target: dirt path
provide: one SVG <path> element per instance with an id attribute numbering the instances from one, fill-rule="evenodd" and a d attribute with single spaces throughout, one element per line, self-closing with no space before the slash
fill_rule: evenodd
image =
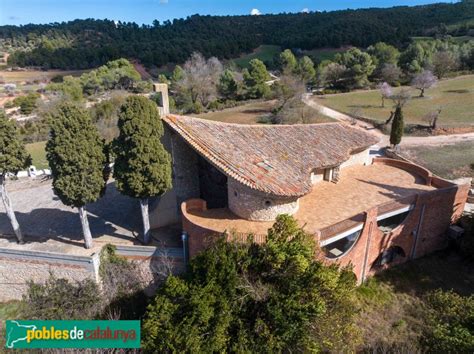
<path id="1" fill-rule="evenodd" d="M 348 115 L 329 108 L 318 103 L 311 99 L 311 95 L 305 95 L 303 98 L 303 102 L 307 105 L 315 109 L 322 114 L 339 121 L 347 123 L 357 128 L 369 131 L 381 139 L 379 145 L 384 146 L 389 145 L 389 136 L 384 134 L 370 123 L 355 119 Z M 474 141 L 474 132 L 470 133 L 449 135 L 441 135 L 425 137 L 406 136 L 402 138 L 401 146 L 426 146 L 451 144 L 468 141 Z"/>

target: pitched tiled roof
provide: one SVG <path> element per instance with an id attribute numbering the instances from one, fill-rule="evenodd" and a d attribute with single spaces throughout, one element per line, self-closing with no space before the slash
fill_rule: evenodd
<path id="1" fill-rule="evenodd" d="M 366 148 L 378 142 L 377 138 L 370 134 L 358 129 L 338 123 L 283 125 L 246 125 L 225 123 L 183 116 L 169 115 L 162 119 L 198 152 L 224 173 L 250 188 L 278 196 L 301 196 L 311 191 L 312 187 L 310 176 L 312 170 L 335 166 L 347 160 L 352 152 Z"/>

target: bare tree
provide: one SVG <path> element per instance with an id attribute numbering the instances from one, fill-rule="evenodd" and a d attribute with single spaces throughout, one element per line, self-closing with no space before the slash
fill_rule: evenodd
<path id="1" fill-rule="evenodd" d="M 278 107 L 275 109 L 273 121 L 275 123 L 306 123 L 307 121 L 305 106 L 301 101 L 306 89 L 305 86 L 304 81 L 295 75 L 287 73 L 281 76 L 279 81 L 274 84 L 273 91 L 279 103 Z"/>
<path id="2" fill-rule="evenodd" d="M 334 87 L 338 86 L 346 71 L 346 67 L 343 65 L 336 63 L 331 63 L 325 67 L 322 71 L 320 79 L 321 80 L 323 84 L 328 85 L 332 87 Z"/>
<path id="3" fill-rule="evenodd" d="M 423 121 L 427 122 L 429 126 L 430 129 L 435 130 L 436 130 L 439 117 L 442 111 L 442 108 L 438 108 L 437 110 L 427 113 L 423 118 Z"/>
<path id="4" fill-rule="evenodd" d="M 434 54 L 432 62 L 433 62 L 433 70 L 437 77 L 441 79 L 449 72 L 456 70 L 459 66 L 458 61 L 454 54 L 452 52 L 444 51 L 439 51 Z"/>
<path id="5" fill-rule="evenodd" d="M 381 76 L 382 80 L 392 85 L 398 84 L 402 73 L 400 68 L 395 64 L 390 64 L 387 63 L 382 67 L 381 72 Z"/>
<path id="6" fill-rule="evenodd" d="M 411 98 L 411 94 L 409 89 L 405 88 L 404 88 L 395 93 L 393 93 L 390 97 L 394 104 L 394 107 L 397 108 L 397 107 L 402 108 L 406 105 Z"/>
<path id="7" fill-rule="evenodd" d="M 381 96 L 381 106 L 384 107 L 385 107 L 385 99 L 386 99 L 390 98 L 393 94 L 393 90 L 391 86 L 386 82 L 384 82 L 378 85 L 378 86 Z"/>
<path id="8" fill-rule="evenodd" d="M 428 70 L 424 70 L 423 72 L 416 76 L 413 80 L 411 85 L 415 88 L 419 90 L 420 90 L 420 96 L 418 97 L 424 97 L 425 90 L 430 88 L 437 84 L 437 79 L 432 72 Z"/>
<path id="9" fill-rule="evenodd" d="M 207 61 L 202 54 L 195 52 L 191 56 L 186 62 L 183 67 L 183 75 L 181 79 L 177 84 L 177 89 L 182 94 L 188 94 L 190 97 L 193 103 L 200 102 L 203 106 L 207 106 L 208 103 L 217 98 L 217 85 L 223 69 L 222 65 L 218 59 L 214 57 L 210 57 Z"/>

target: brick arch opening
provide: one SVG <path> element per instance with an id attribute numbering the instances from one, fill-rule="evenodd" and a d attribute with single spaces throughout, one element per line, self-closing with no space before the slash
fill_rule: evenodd
<path id="1" fill-rule="evenodd" d="M 375 271 L 382 269 L 389 265 L 399 263 L 406 258 L 406 254 L 402 247 L 398 246 L 392 246 L 380 253 L 380 254 L 372 264 L 371 269 Z"/>

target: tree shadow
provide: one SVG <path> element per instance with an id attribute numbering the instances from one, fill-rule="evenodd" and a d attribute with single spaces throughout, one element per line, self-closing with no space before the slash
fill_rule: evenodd
<path id="1" fill-rule="evenodd" d="M 53 240 L 63 243 L 83 247 L 84 243 L 83 238 L 82 229 L 78 213 L 75 211 L 69 211 L 57 209 L 38 208 L 29 213 L 16 212 L 16 216 L 24 234 L 26 242 L 36 242 L 41 243 Z M 114 225 L 94 215 L 89 215 L 88 218 L 93 239 L 105 235 L 115 237 L 122 240 L 134 240 L 132 232 L 125 232 L 121 231 Z M 0 233 L 4 235 L 14 235 L 9 221 L 5 213 L 0 213 Z M 16 238 L 11 240 L 16 243 Z"/>
<path id="2" fill-rule="evenodd" d="M 105 235 L 115 237 L 124 240 L 134 240 L 141 227 L 141 220 L 139 204 L 138 200 L 120 194 L 116 188 L 115 183 L 111 182 L 107 185 L 107 190 L 104 196 L 96 202 L 86 206 L 92 236 L 96 238 Z M 14 211 L 27 241 L 45 242 L 49 239 L 54 239 L 64 243 L 83 246 L 83 235 L 79 216 L 76 209 L 65 207 L 61 209 L 49 204 L 46 197 L 44 207 L 34 209 L 28 212 Z M 13 235 L 13 230 L 5 212 L 0 210 L 0 235 Z M 51 202 L 59 199 L 51 193 Z"/>
<path id="3" fill-rule="evenodd" d="M 448 90 L 442 91 L 448 93 L 465 94 L 470 92 L 470 90 L 468 89 L 459 89 L 455 90 Z"/>
<path id="4" fill-rule="evenodd" d="M 384 108 L 380 106 L 382 105 L 372 105 L 368 104 L 364 105 L 360 104 L 362 105 L 348 105 L 349 108 L 357 108 L 361 109 L 378 108 Z"/>
<path id="5" fill-rule="evenodd" d="M 105 195 L 96 202 L 85 206 L 90 215 L 93 215 L 105 221 L 129 230 L 137 231 L 141 229 L 141 215 L 140 211 L 139 200 L 123 195 L 117 190 L 115 181 L 108 183 Z"/>
<path id="6" fill-rule="evenodd" d="M 399 198 L 406 197 L 411 195 L 429 192 L 425 189 L 413 187 L 404 187 L 397 185 L 392 185 L 384 183 L 381 183 L 373 181 L 365 180 L 359 178 L 356 180 L 370 185 L 377 186 L 380 190 L 377 192 L 385 196 L 393 198 Z M 410 173 L 415 179 L 415 185 L 426 185 L 424 178 L 420 176 Z"/>

